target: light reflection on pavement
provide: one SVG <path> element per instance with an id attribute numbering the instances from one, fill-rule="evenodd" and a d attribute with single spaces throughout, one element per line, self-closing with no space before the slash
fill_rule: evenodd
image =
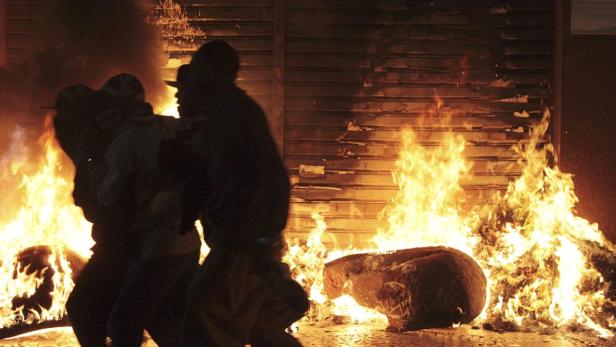
<path id="1" fill-rule="evenodd" d="M 536 346 L 555 347 L 572 347 L 593 345 L 599 347 L 616 345 L 616 338 L 606 340 L 589 336 L 584 333 L 564 333 L 550 334 L 511 332 L 500 333 L 481 329 L 473 329 L 469 326 L 449 329 L 430 329 L 419 331 L 403 333 L 386 332 L 382 326 L 348 324 L 319 327 L 313 326 L 302 326 L 296 334 L 305 347 L 343 347 L 366 346 L 384 347 L 413 346 L 436 346 L 459 347 L 490 346 L 488 347 L 509 346 L 532 347 Z M 70 328 L 49 329 L 42 333 L 10 339 L 0 340 L 0 346 L 5 347 L 77 347 L 78 344 Z M 143 346 L 148 347 L 157 346 L 149 339 Z"/>

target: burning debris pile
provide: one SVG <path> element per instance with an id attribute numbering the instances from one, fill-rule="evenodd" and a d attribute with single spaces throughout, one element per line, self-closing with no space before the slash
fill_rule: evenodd
<path id="1" fill-rule="evenodd" d="M 14 296 L 11 300 L 11 312 L 8 318 L 14 318 L 10 325 L 0 329 L 0 339 L 37 329 L 48 327 L 67 325 L 69 321 L 64 314 L 55 314 L 55 312 L 64 312 L 63 307 L 68 298 L 72 285 L 85 264 L 84 258 L 67 248 L 44 246 L 33 246 L 19 252 L 13 273 L 13 278 Z"/>
<path id="2" fill-rule="evenodd" d="M 591 330 L 601 336 L 612 336 L 616 328 L 616 288 L 615 282 L 616 249 L 604 237 L 596 225 L 574 214 L 575 197 L 571 176 L 550 165 L 554 153 L 552 145 L 544 142 L 549 123 L 549 112 L 533 130 L 529 141 L 514 148 L 524 169 L 521 176 L 510 184 L 506 192 L 493 197 L 494 209 L 465 212 L 461 204 L 465 196 L 458 180 L 468 174 L 470 167 L 463 159 L 464 139 L 451 133 L 444 146 L 429 151 L 415 142 L 413 131 L 402 131 L 402 146 L 394 177 L 401 190 L 382 214 L 390 224 L 388 230 L 378 230 L 373 240 L 375 248 L 327 252 L 318 243 L 314 252 L 314 241 L 303 248 L 297 243 L 291 244 L 288 260 L 300 274 L 306 258 L 326 262 L 351 253 L 371 253 L 345 257 L 324 265 L 325 286 L 322 273 L 308 281 L 301 281 L 302 274 L 297 277 L 309 290 L 321 318 L 334 314 L 353 314 L 336 312 L 336 300 L 329 300 L 342 292 L 349 294 L 361 304 L 387 315 L 391 328 L 417 329 L 428 326 L 442 326 L 444 321 L 425 323 L 425 317 L 414 317 L 423 313 L 417 307 L 431 307 L 433 299 L 411 289 L 394 291 L 411 295 L 400 295 L 392 305 L 389 279 L 396 277 L 396 283 L 408 284 L 403 272 L 391 271 L 392 266 L 401 268 L 414 262 L 406 255 L 442 247 L 450 247 L 463 252 L 475 260 L 487 278 L 486 292 L 480 296 L 481 280 L 476 282 L 467 299 L 476 300 L 472 309 L 465 307 L 459 315 L 474 314 L 463 317 L 450 317 L 448 324 L 459 321 L 468 322 L 478 315 L 473 323 L 483 323 L 486 328 L 513 330 L 552 330 L 562 328 Z M 447 292 L 449 285 L 426 277 L 424 285 Z M 391 307 L 406 307 L 404 320 L 392 313 Z M 421 266 L 410 266 L 416 278 L 422 278 Z M 433 271 L 444 271 L 448 266 L 442 264 L 434 266 Z M 479 315 L 476 305 L 485 302 Z M 315 231 L 321 237 L 325 225 Z M 457 302 L 453 294 L 450 298 L 452 306 Z"/>
<path id="3" fill-rule="evenodd" d="M 597 226 L 574 214 L 574 205 L 578 201 L 573 189 L 571 175 L 562 172 L 556 167 L 549 167 L 549 161 L 554 154 L 553 145 L 539 143 L 548 129 L 549 113 L 544 118 L 532 135 L 530 141 L 525 147 L 519 145 L 514 148 L 526 164 L 521 177 L 510 185 L 503 196 L 497 197 L 497 206 L 482 223 L 477 232 L 482 238 L 475 250 L 475 257 L 482 260 L 484 268 L 488 270 L 492 279 L 490 291 L 499 295 L 492 295 L 486 312 L 489 321 L 500 327 L 514 329 L 528 325 L 542 327 L 579 326 L 594 330 L 602 336 L 609 336 L 616 327 L 614 320 L 616 299 L 613 289 L 613 283 L 606 282 L 613 279 L 608 266 L 599 266 L 598 258 L 608 259 L 611 254 L 613 271 L 615 247 L 606 240 Z"/>

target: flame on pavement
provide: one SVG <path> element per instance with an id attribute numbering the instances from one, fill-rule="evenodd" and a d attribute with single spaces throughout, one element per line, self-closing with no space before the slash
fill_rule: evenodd
<path id="1" fill-rule="evenodd" d="M 365 311 L 355 303 L 346 303 L 342 309 L 323 295 L 322 269 L 326 262 L 351 253 L 382 251 L 425 246 L 446 246 L 455 248 L 472 256 L 482 268 L 488 280 L 486 307 L 475 323 L 488 322 L 497 326 L 514 330 L 570 327 L 590 330 L 603 337 L 612 336 L 616 327 L 613 314 L 605 312 L 607 308 L 614 312 L 615 303 L 604 297 L 608 286 L 591 260 L 591 251 L 598 247 L 614 253 L 615 248 L 603 235 L 598 226 L 575 214 L 574 207 L 578 200 L 574 192 L 571 176 L 548 162 L 555 156 L 553 145 L 544 142 L 551 115 L 546 111 L 541 121 L 532 129 L 529 140 L 513 147 L 519 158 L 518 163 L 523 169 L 521 176 L 510 183 L 505 192 L 495 195 L 487 206 L 470 209 L 464 207 L 466 196 L 459 181 L 469 177 L 471 166 L 464 158 L 465 141 L 462 136 L 449 132 L 440 146 L 428 149 L 418 143 L 416 134 L 410 129 L 401 130 L 401 150 L 392 175 L 400 190 L 381 213 L 389 228 L 376 230 L 372 239 L 373 247 L 365 248 L 327 250 L 320 241 L 326 228 L 322 215 L 312 214 L 318 226 L 311 232 L 305 246 L 292 239 L 286 260 L 290 263 L 297 280 L 309 290 L 313 308 L 309 317 L 319 319 L 332 315 L 363 316 Z"/>

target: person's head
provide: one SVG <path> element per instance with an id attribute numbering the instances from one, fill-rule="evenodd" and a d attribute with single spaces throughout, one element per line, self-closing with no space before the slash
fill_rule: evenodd
<path id="1" fill-rule="evenodd" d="M 121 101 L 129 100 L 131 101 L 144 102 L 145 98 L 145 90 L 140 80 L 134 75 L 126 73 L 121 73 L 110 77 L 101 88 L 101 91 L 107 93 Z"/>
<path id="2" fill-rule="evenodd" d="M 94 109 L 95 117 L 101 128 L 106 132 L 111 129 L 116 127 L 128 118 L 141 114 L 145 106 L 149 106 L 145 113 L 151 113 L 151 107 L 144 102 L 145 94 L 144 87 L 136 76 L 126 73 L 120 73 L 110 78 L 94 95 Z"/>
<path id="3" fill-rule="evenodd" d="M 194 90 L 194 85 L 189 64 L 183 64 L 178 68 L 177 73 L 176 81 L 165 81 L 168 85 L 177 89 L 175 96 L 177 99 L 179 117 L 191 117 L 197 110 L 197 99 Z"/>
<path id="4" fill-rule="evenodd" d="M 79 149 L 80 137 L 92 120 L 93 115 L 92 106 L 94 90 L 84 85 L 79 84 L 68 86 L 60 91 L 55 101 L 56 114 L 53 121 L 56 137 L 60 146 L 64 151 L 73 161 L 77 160 Z"/>
<path id="5" fill-rule="evenodd" d="M 237 52 L 227 42 L 220 40 L 215 40 L 202 45 L 193 55 L 190 64 L 191 74 L 194 79 L 195 87 L 200 90 L 213 90 L 233 86 L 235 82 L 239 68 L 239 58 Z"/>

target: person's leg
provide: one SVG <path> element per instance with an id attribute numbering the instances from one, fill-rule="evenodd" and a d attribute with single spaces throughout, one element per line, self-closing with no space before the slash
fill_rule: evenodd
<path id="1" fill-rule="evenodd" d="M 107 324 L 108 318 L 121 286 L 126 268 L 126 263 L 120 255 L 102 250 L 96 250 L 77 278 L 75 285 L 68 299 L 66 306 L 68 316 L 75 334 L 81 346 L 93 347 L 104 346 L 107 335 Z"/>
<path id="2" fill-rule="evenodd" d="M 158 314 L 168 294 L 177 282 L 189 260 L 193 259 L 192 255 L 170 257 L 148 260 L 136 261 L 130 267 L 122 290 L 113 308 L 109 322 L 109 332 L 112 339 L 112 346 L 135 347 L 140 346 L 143 338 L 143 330 L 150 326 L 149 332 L 156 343 L 160 346 L 179 346 L 179 335 L 172 322 L 167 320 L 153 324 L 157 319 L 162 317 Z M 166 329 L 157 329 L 155 325 L 162 327 L 166 325 Z M 163 312 L 167 312 L 164 308 Z"/>
<path id="3" fill-rule="evenodd" d="M 180 336 L 181 325 L 181 321 L 185 314 L 186 304 L 186 293 L 189 285 L 198 267 L 199 251 L 181 258 L 175 264 L 177 268 L 174 272 L 178 274 L 177 278 L 169 289 L 155 317 L 145 328 L 159 347 L 177 347 Z"/>
<path id="4" fill-rule="evenodd" d="M 100 301 L 96 296 L 101 296 L 101 291 L 97 288 L 96 283 L 98 279 L 96 275 L 98 263 L 92 258 L 82 270 L 68 299 L 66 305 L 67 314 L 71 323 L 74 332 L 81 346 L 103 346 L 106 338 L 106 327 L 107 317 L 101 312 Z"/>
<path id="5" fill-rule="evenodd" d="M 302 287 L 296 282 L 287 277 L 286 271 L 279 271 L 278 268 L 284 269 L 284 264 L 273 263 L 272 269 L 265 276 L 265 285 L 260 289 L 264 291 L 265 299 L 254 326 L 251 341 L 251 346 L 256 347 L 276 346 L 285 347 L 297 347 L 302 345 L 297 339 L 285 332 L 285 329 L 303 316 L 309 307 L 309 302 L 306 294 Z"/>
<path id="6" fill-rule="evenodd" d="M 200 320 L 198 312 L 198 304 L 201 297 L 211 281 L 214 272 L 212 268 L 216 269 L 223 258 L 223 253 L 216 250 L 212 249 L 201 266 L 198 267 L 189 284 L 186 292 L 185 307 L 184 313 L 180 321 L 181 325 L 180 329 L 181 335 L 181 347 L 188 347 L 215 346 L 207 334 Z"/>
<path id="7" fill-rule="evenodd" d="M 273 333 L 264 338 L 251 341 L 251 346 L 254 347 L 302 347 L 301 343 L 294 337 L 284 331 L 278 331 L 280 332 Z"/>

